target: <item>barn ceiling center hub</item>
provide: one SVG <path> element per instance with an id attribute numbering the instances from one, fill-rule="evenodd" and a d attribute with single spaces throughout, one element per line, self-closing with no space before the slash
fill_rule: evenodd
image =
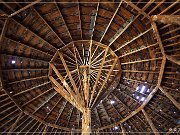
<path id="1" fill-rule="evenodd" d="M 50 63 L 49 70 L 49 77 L 55 90 L 59 92 L 63 97 L 83 113 L 84 108 L 93 108 L 97 106 L 101 100 L 103 100 L 108 94 L 111 91 L 117 86 L 120 76 L 121 68 L 119 59 L 116 54 L 112 51 L 110 47 L 98 42 L 90 40 L 81 40 L 83 41 L 78 41 L 70 43 L 64 47 L 58 50 L 53 57 Z"/>

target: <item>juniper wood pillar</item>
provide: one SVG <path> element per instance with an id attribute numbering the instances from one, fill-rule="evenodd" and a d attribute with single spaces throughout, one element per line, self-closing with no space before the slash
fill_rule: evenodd
<path id="1" fill-rule="evenodd" d="M 85 108 L 83 112 L 82 119 L 82 135 L 90 135 L 91 131 L 91 112 L 89 108 Z"/>

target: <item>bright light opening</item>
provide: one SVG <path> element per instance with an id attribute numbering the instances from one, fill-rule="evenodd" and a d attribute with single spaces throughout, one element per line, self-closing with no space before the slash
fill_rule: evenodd
<path id="1" fill-rule="evenodd" d="M 143 85 L 143 87 L 141 89 L 140 93 L 143 93 L 146 87 Z"/>
<path id="2" fill-rule="evenodd" d="M 136 96 L 136 99 L 139 99 L 139 96 Z"/>
<path id="3" fill-rule="evenodd" d="M 148 89 L 147 91 L 149 94 L 150 90 L 150 89 Z"/>
<path id="4" fill-rule="evenodd" d="M 12 64 L 15 64 L 17 62 L 14 60 L 12 60 Z"/>
<path id="5" fill-rule="evenodd" d="M 116 126 L 113 128 L 116 130 L 119 128 Z"/>
<path id="6" fill-rule="evenodd" d="M 144 101 L 145 99 L 145 97 L 142 97 L 140 101 Z"/>
<path id="7" fill-rule="evenodd" d="M 139 89 L 139 85 L 136 89 L 137 92 Z"/>
<path id="8" fill-rule="evenodd" d="M 112 100 L 111 101 L 110 103 L 113 104 L 116 102 Z"/>

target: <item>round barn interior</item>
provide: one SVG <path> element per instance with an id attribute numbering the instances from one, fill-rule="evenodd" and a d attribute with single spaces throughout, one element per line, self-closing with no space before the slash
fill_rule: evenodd
<path id="1" fill-rule="evenodd" d="M 42 134 L 114 134 L 118 133 L 127 134 L 169 134 L 180 131 L 180 110 L 180 95 L 179 91 L 180 83 L 180 26 L 180 5 L 178 0 L 150 0 L 146 1 L 140 0 L 70 0 L 66 1 L 60 0 L 0 0 L 0 66 L 0 133 L 5 134 L 21 133 Z"/>

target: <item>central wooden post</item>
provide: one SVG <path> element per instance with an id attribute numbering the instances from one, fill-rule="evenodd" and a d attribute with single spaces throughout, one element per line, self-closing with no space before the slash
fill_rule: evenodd
<path id="1" fill-rule="evenodd" d="M 83 112 L 82 119 L 82 135 L 90 135 L 91 131 L 91 112 L 89 108 L 85 108 Z"/>

